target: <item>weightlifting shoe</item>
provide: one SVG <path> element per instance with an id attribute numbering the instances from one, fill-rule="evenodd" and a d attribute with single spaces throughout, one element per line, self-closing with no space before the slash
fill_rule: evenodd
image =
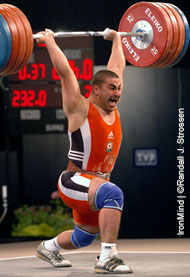
<path id="1" fill-rule="evenodd" d="M 132 267 L 125 265 L 125 263 L 116 255 L 113 256 L 108 258 L 102 261 L 99 260 L 99 257 L 97 257 L 95 265 L 95 270 L 94 268 L 95 273 L 100 273 L 100 274 L 104 273 L 111 274 L 124 274 L 133 273 L 133 271 Z"/>
<path id="2" fill-rule="evenodd" d="M 43 241 L 38 247 L 36 252 L 36 256 L 45 261 L 51 264 L 52 266 L 57 267 L 70 267 L 72 266 L 71 262 L 64 257 L 58 252 L 55 252 L 49 251 L 45 248 L 44 243 Z"/>

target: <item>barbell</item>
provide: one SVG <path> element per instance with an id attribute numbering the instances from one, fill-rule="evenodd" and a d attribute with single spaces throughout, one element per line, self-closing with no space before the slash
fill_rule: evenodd
<path id="1" fill-rule="evenodd" d="M 161 68 L 174 66 L 183 58 L 187 51 L 190 40 L 190 31 L 187 19 L 183 12 L 177 7 L 171 4 L 153 2 L 138 2 L 127 9 L 120 21 L 118 31 L 120 35 L 124 54 L 127 61 L 133 65 L 139 67 L 156 67 Z M 2 76 L 14 74 L 23 69 L 30 59 L 33 49 L 33 40 L 39 38 L 41 34 L 33 34 L 30 23 L 22 11 L 13 5 L 7 4 L 0 4 L 0 75 Z M 104 36 L 108 35 L 109 29 L 107 28 L 103 31 L 66 32 L 53 33 L 55 37 L 90 36 Z"/>

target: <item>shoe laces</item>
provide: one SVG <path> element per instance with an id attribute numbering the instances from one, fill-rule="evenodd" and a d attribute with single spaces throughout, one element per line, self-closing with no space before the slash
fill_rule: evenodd
<path id="1" fill-rule="evenodd" d="M 56 252 L 55 254 L 56 256 L 59 260 L 60 261 L 66 260 L 66 258 L 62 256 L 59 252 Z"/>
<path id="2" fill-rule="evenodd" d="M 104 266 L 107 270 L 112 271 L 118 266 L 121 265 L 125 265 L 123 261 L 123 260 L 116 256 L 114 256 L 110 258 L 106 260 L 105 259 Z"/>
<path id="3" fill-rule="evenodd" d="M 46 254 L 49 258 L 51 260 L 57 262 L 59 262 L 63 260 L 63 258 L 59 252 L 53 252 L 47 251 Z"/>

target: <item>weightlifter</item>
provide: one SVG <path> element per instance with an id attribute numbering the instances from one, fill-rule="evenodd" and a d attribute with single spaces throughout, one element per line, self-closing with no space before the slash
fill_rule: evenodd
<path id="1" fill-rule="evenodd" d="M 74 230 L 69 230 L 62 233 L 56 237 L 42 242 L 37 249 L 37 256 L 53 265 L 55 267 L 66 267 L 71 266 L 71 263 L 59 253 L 60 250 L 81 248 L 90 245 L 100 232 L 101 240 L 101 254 L 97 258 L 95 265 L 95 273 L 113 273 L 117 274 L 133 272 L 132 268 L 126 265 L 118 256 L 116 245 L 124 199 L 122 190 L 116 185 L 110 182 L 110 175 L 115 163 L 120 147 L 122 135 L 120 119 L 117 107 L 118 102 L 120 99 L 123 87 L 123 80 L 122 75 L 125 68 L 125 59 L 122 48 L 120 37 L 115 30 L 110 30 L 105 39 L 112 41 L 112 48 L 111 53 L 106 70 L 101 70 L 94 75 L 92 82 L 92 91 L 91 96 L 87 99 L 81 95 L 78 82 L 64 54 L 57 45 L 51 30 L 46 29 L 44 32 L 39 33 L 44 35 L 37 41 L 46 44 L 52 63 L 61 79 L 62 91 L 63 108 L 68 120 L 68 134 L 70 142 L 70 149 L 68 154 L 69 160 L 67 169 L 61 173 L 58 183 L 58 187 L 60 195 L 65 204 L 73 209 Z"/>

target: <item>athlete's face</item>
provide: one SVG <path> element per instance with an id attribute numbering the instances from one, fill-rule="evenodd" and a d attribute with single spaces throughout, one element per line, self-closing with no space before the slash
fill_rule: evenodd
<path id="1" fill-rule="evenodd" d="M 116 107 L 121 95 L 121 84 L 120 79 L 116 78 L 106 78 L 104 83 L 100 86 L 99 87 L 99 102 L 104 110 L 108 112 L 112 112 Z"/>

